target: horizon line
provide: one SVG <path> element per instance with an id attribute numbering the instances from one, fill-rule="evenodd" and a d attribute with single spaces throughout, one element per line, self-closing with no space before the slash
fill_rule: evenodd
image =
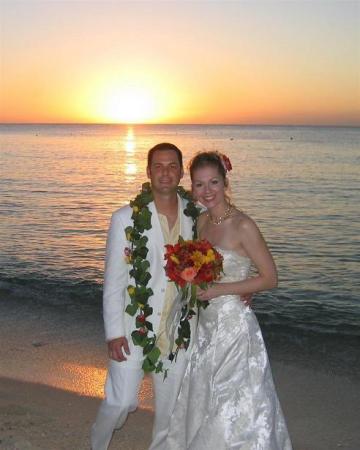
<path id="1" fill-rule="evenodd" d="M 235 126 L 252 127 L 250 126 L 259 127 L 331 127 L 354 128 L 359 128 L 360 124 L 333 124 L 325 123 L 315 124 L 271 123 L 137 123 L 115 122 L 0 122 L 0 125 L 54 125 L 77 126 L 81 125 L 98 126 L 128 126 L 126 127 L 135 126 Z"/>

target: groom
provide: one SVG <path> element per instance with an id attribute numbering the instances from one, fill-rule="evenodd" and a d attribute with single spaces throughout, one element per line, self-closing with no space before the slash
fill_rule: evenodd
<path id="1" fill-rule="evenodd" d="M 135 225 L 131 217 L 133 210 L 129 205 L 116 210 L 112 217 L 107 242 L 103 302 L 103 310 L 106 338 L 110 360 L 105 387 L 105 398 L 102 402 L 92 429 L 91 438 L 92 450 L 106 450 L 111 440 L 114 429 L 119 428 L 124 424 L 128 414 L 137 408 L 139 388 L 144 374 L 142 367 L 143 358 L 142 348 L 133 344 L 131 334 L 135 327 L 135 319 L 124 311 L 130 300 L 127 288 L 129 284 L 134 283 L 129 274 L 132 266 L 126 262 L 127 251 L 130 245 L 125 232 L 126 227 Z M 192 239 L 193 220 L 183 213 L 188 201 L 177 194 L 177 187 L 183 175 L 182 153 L 174 144 L 163 143 L 155 146 L 148 152 L 147 175 L 151 182 L 153 199 L 148 206 L 151 213 L 151 228 L 143 233 L 148 239 L 147 244 L 148 252 L 146 258 L 150 264 L 149 270 L 151 277 L 147 285 L 153 292 L 149 299 L 149 305 L 154 309 L 150 317 L 155 334 L 158 338 L 157 345 L 162 351 L 165 366 L 169 362 L 165 360 L 169 344 L 166 334 L 166 319 L 176 294 L 174 283 L 169 283 L 166 277 L 164 267 L 164 244 L 176 244 L 180 235 L 185 239 Z M 149 450 L 165 450 L 164 443 L 168 428 L 168 422 L 173 410 L 185 369 L 187 352 L 180 350 L 176 363 L 172 363 L 165 382 L 162 373 L 152 374 L 155 397 L 155 415 L 152 442 Z"/>

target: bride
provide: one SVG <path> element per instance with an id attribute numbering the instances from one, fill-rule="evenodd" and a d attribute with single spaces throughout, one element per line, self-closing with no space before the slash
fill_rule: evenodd
<path id="1" fill-rule="evenodd" d="M 277 268 L 262 236 L 253 220 L 230 203 L 226 193 L 228 182 L 226 172 L 231 169 L 230 159 L 217 152 L 202 152 L 195 156 L 190 165 L 190 173 L 194 197 L 208 209 L 200 215 L 198 222 L 198 237 L 208 239 L 223 256 L 224 274 L 220 281 L 207 289 L 198 291 L 198 298 L 203 301 L 209 300 L 209 306 L 200 312 L 198 330 L 188 366 L 171 420 L 165 448 L 172 450 L 291 450 L 291 443 L 274 385 L 264 342 L 257 320 L 252 310 L 239 300 L 239 296 L 277 287 Z M 257 275 L 249 278 L 249 271 L 252 263 L 257 268 Z"/>

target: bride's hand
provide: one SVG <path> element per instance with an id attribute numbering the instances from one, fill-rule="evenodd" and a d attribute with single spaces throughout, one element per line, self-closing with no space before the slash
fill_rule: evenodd
<path id="1" fill-rule="evenodd" d="M 216 283 L 211 286 L 210 286 L 206 289 L 202 289 L 199 287 L 197 287 L 197 298 L 201 301 L 208 301 L 218 296 L 226 294 L 224 291 L 223 287 L 221 287 L 221 284 L 216 284 Z M 252 306 L 253 294 L 244 294 L 242 295 L 241 296 L 241 300 L 245 305 L 250 307 Z"/>
<path id="2" fill-rule="evenodd" d="M 210 286 L 206 289 L 197 288 L 197 298 L 201 301 L 208 301 L 215 297 L 219 295 L 216 291 L 216 285 L 212 285 L 214 286 Z"/>

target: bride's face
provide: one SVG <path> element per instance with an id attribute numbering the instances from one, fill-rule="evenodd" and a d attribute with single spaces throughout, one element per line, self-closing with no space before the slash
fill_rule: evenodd
<path id="1" fill-rule="evenodd" d="M 219 205 L 222 205 L 226 203 L 225 194 L 225 180 L 216 167 L 211 165 L 209 165 L 196 169 L 193 174 L 192 185 L 192 192 L 195 199 L 197 200 L 207 208 L 213 208 Z"/>

